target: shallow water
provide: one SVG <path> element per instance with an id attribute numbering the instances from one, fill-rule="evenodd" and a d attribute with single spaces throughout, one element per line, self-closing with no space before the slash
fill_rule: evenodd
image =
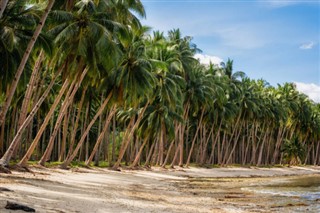
<path id="1" fill-rule="evenodd" d="M 253 184 L 250 186 L 242 189 L 249 191 L 260 194 L 266 194 L 270 195 L 279 196 L 279 202 L 285 205 L 290 203 L 299 203 L 303 206 L 305 205 L 308 206 L 307 210 L 311 212 L 320 212 L 320 176 L 303 176 L 305 177 L 283 178 L 276 178 L 272 180 L 267 183 L 258 184 Z M 307 207 L 296 207 L 296 212 L 303 212 Z M 282 196 L 285 199 L 281 199 Z"/>

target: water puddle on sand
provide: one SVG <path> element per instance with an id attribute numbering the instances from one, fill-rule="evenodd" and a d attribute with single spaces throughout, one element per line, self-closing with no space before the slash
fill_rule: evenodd
<path id="1" fill-rule="evenodd" d="M 315 176 L 293 177 L 285 177 L 275 178 L 266 183 L 253 184 L 247 187 L 242 188 L 242 190 L 247 191 L 253 192 L 259 194 L 264 194 L 267 196 L 271 195 L 275 197 L 275 201 L 274 206 L 296 206 L 296 212 L 303 212 L 306 210 L 309 212 L 320 212 L 320 176 Z"/>

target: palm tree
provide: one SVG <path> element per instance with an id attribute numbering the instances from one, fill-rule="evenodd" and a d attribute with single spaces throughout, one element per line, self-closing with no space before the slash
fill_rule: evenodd
<path id="1" fill-rule="evenodd" d="M 6 99 L 0 112 L 0 125 L 2 125 L 5 119 L 6 114 L 8 110 L 17 87 L 19 81 L 28 59 L 37 40 L 41 32 L 50 11 L 54 3 L 54 0 L 49 0 L 48 4 L 37 26 L 31 39 L 28 44 L 27 48 L 22 58 L 19 66 L 16 72 L 10 87 L 8 94 L 6 95 Z"/>
<path id="2" fill-rule="evenodd" d="M 121 146 L 117 162 L 113 166 L 114 170 L 118 168 L 135 130 L 137 128 L 142 117 L 149 104 L 152 97 L 153 88 L 155 83 L 155 78 L 151 71 L 151 63 L 146 56 L 146 46 L 143 40 L 149 28 L 143 27 L 140 29 L 133 29 L 128 28 L 124 36 L 120 36 L 121 45 L 124 52 L 124 54 L 118 68 L 115 69 L 112 76 L 115 80 L 115 88 L 118 88 L 117 96 L 119 101 L 125 100 L 124 105 L 126 106 L 130 106 L 134 109 L 138 107 L 141 102 L 143 106 L 137 119 L 131 130 L 128 128 Z M 146 98 L 150 100 L 145 101 Z"/>
<path id="3" fill-rule="evenodd" d="M 301 163 L 305 155 L 305 148 L 304 148 L 302 143 L 299 140 L 297 136 L 295 136 L 291 141 L 289 140 L 285 140 L 285 142 L 281 151 L 282 152 L 284 153 L 284 157 L 286 161 L 287 161 L 289 165 L 295 165 Z"/>

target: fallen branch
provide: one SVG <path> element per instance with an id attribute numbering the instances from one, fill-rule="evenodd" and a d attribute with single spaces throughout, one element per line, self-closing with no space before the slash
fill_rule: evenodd
<path id="1" fill-rule="evenodd" d="M 17 204 L 19 203 L 14 203 L 7 201 L 7 205 L 5 207 L 6 209 L 15 210 L 21 210 L 27 212 L 35 212 L 35 209 L 29 207 L 25 205 Z"/>

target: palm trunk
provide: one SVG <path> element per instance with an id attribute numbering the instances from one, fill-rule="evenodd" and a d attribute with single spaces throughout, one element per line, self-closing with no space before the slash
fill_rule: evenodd
<path id="1" fill-rule="evenodd" d="M 118 159 L 116 163 L 114 164 L 113 169 L 118 169 L 119 166 L 121 162 L 125 152 L 127 148 L 135 130 L 139 124 L 143 116 L 145 111 L 147 108 L 149 104 L 149 101 L 148 101 L 140 113 L 137 120 L 134 125 L 131 129 L 131 130 L 127 137 L 125 135 L 124 141 L 120 149 Z"/>
<path id="2" fill-rule="evenodd" d="M 230 162 L 232 156 L 238 143 L 239 137 L 241 132 L 240 130 L 242 126 L 242 124 L 241 122 L 238 130 L 238 133 L 235 139 L 233 148 L 232 149 L 230 153 L 228 158 L 225 163 L 226 164 L 228 165 Z"/>
<path id="3" fill-rule="evenodd" d="M 42 135 L 52 116 L 54 112 L 62 97 L 69 85 L 69 81 L 70 80 L 66 79 L 63 85 L 60 90 L 58 95 L 55 99 L 55 100 L 45 118 L 39 130 L 38 131 L 36 136 L 30 146 L 28 150 L 24 156 L 18 164 L 19 165 L 23 167 L 27 167 L 27 163 L 31 156 L 34 150 L 37 146 Z"/>
<path id="4" fill-rule="evenodd" d="M 163 162 L 164 148 L 164 142 L 165 126 L 164 121 L 162 121 L 161 124 L 161 129 L 159 133 L 160 134 L 159 143 L 159 163 L 161 166 Z"/>
<path id="5" fill-rule="evenodd" d="M 34 33 L 30 41 L 24 54 L 20 64 L 16 72 L 13 80 L 11 84 L 8 96 L 7 96 L 0 113 L 0 126 L 3 125 L 6 115 L 10 105 L 15 92 L 22 73 L 36 41 L 41 32 L 46 20 L 49 13 L 55 1 L 56 0 L 50 0 L 46 8 Z M 1 3 L 1 8 L 4 4 L 5 7 L 6 3 L 7 0 L 2 0 Z M 2 12 L 0 8 L 0 18 L 3 12 L 3 10 Z"/>
<path id="6" fill-rule="evenodd" d="M 266 132 L 264 134 L 263 140 L 260 148 L 259 153 L 258 159 L 257 166 L 260 166 L 262 161 L 262 157 L 263 151 L 267 137 L 269 130 L 269 128 L 267 128 Z"/>
<path id="7" fill-rule="evenodd" d="M 186 125 L 184 124 L 182 124 L 180 131 L 180 140 L 179 144 L 180 142 L 179 148 L 180 146 L 180 151 L 179 166 L 181 167 L 183 166 L 184 154 L 183 146 L 184 144 L 184 134 Z M 188 123 L 188 116 L 190 107 L 190 103 L 188 100 L 187 102 L 184 113 L 184 121 Z"/>
<path id="8" fill-rule="evenodd" d="M 82 135 L 80 140 L 72 154 L 67 158 L 65 160 L 60 166 L 60 167 L 65 169 L 71 162 L 76 156 L 78 152 L 85 140 L 91 128 L 97 119 L 103 111 L 108 103 L 112 95 L 112 92 L 110 92 L 110 93 L 98 110 L 96 114 L 89 124 L 86 129 Z"/>
<path id="9" fill-rule="evenodd" d="M 41 105 L 51 90 L 54 84 L 56 79 L 62 70 L 61 68 L 60 72 L 56 73 L 56 74 L 39 100 L 21 126 L 15 136 L 9 147 L 6 152 L 0 160 L 0 167 L 3 166 L 7 167 L 14 151 L 20 140 L 19 140 L 22 135 L 22 134 L 25 129 L 30 123 L 35 115 L 39 109 Z"/>
<path id="10" fill-rule="evenodd" d="M 4 11 L 7 5 L 9 0 L 1 0 L 0 5 L 0 18 L 1 20 Z"/>
<path id="11" fill-rule="evenodd" d="M 176 162 L 176 160 L 178 156 L 178 154 L 180 150 L 180 138 L 179 138 L 182 126 L 181 122 L 176 128 L 177 133 L 176 136 L 177 141 L 178 145 L 176 147 L 175 153 L 170 165 L 170 168 L 174 168 L 174 166 Z"/>
<path id="12" fill-rule="evenodd" d="M 213 133 L 214 125 L 213 123 L 209 133 L 204 145 L 200 159 L 200 164 L 202 164 L 203 165 L 205 161 L 206 155 L 207 157 L 206 151 L 207 153 L 207 148 L 209 141 L 212 135 L 213 138 Z"/>
<path id="13" fill-rule="evenodd" d="M 36 82 L 37 76 L 40 69 L 40 66 L 44 57 L 43 51 L 41 51 L 36 62 L 31 75 L 27 89 L 25 95 L 21 108 L 20 116 L 19 118 L 18 125 L 18 129 L 19 129 L 26 118 L 27 116 L 27 110 L 30 103 L 33 89 Z M 17 143 L 21 144 L 20 143 L 21 137 Z"/>
<path id="14" fill-rule="evenodd" d="M 208 162 L 209 164 L 213 164 L 214 159 L 213 156 L 214 158 L 214 153 L 215 149 L 214 149 L 217 143 L 218 139 L 219 138 L 222 124 L 222 120 L 221 119 L 220 124 L 218 130 L 216 134 L 216 136 L 214 139 L 214 135 L 212 131 L 212 148 L 210 156 Z"/>
<path id="15" fill-rule="evenodd" d="M 63 103 L 55 125 L 53 133 L 51 134 L 49 142 L 45 151 L 42 157 L 39 161 L 38 164 L 44 166 L 45 162 L 50 158 L 52 151 L 56 135 L 57 135 L 58 131 L 60 128 L 62 120 L 66 113 L 68 109 L 68 108 L 73 101 L 73 99 L 81 84 L 81 83 L 85 76 L 88 70 L 88 68 L 85 68 L 82 73 L 79 80 L 74 87 L 71 94 L 69 96 L 67 93 L 66 98 Z M 77 81 L 79 79 L 74 79 L 74 81 Z M 73 88 L 71 86 L 69 91 Z"/>
<path id="16" fill-rule="evenodd" d="M 115 153 L 116 137 L 116 116 L 114 115 L 113 119 L 113 123 L 112 130 L 113 128 L 112 137 L 112 149 L 111 158 L 111 162 L 109 162 L 109 166 L 110 165 L 114 162 L 115 158 Z"/>
<path id="17" fill-rule="evenodd" d="M 195 141 L 196 141 L 199 130 L 200 129 L 203 118 L 204 112 L 205 112 L 205 108 L 203 108 L 201 114 L 197 129 L 196 130 L 192 143 L 189 153 L 186 164 L 186 167 L 188 167 L 190 163 L 191 157 L 195 143 Z"/>
<path id="18" fill-rule="evenodd" d="M 139 150 L 133 162 L 130 166 L 130 168 L 133 168 L 137 166 L 141 156 L 143 149 L 147 143 L 149 139 L 148 135 L 147 137 L 145 137 L 143 142 L 139 149 Z"/>
<path id="19" fill-rule="evenodd" d="M 315 158 L 313 163 L 314 167 L 315 165 L 319 165 L 320 161 L 319 156 L 320 142 L 319 140 L 316 147 L 316 153 Z"/>
<path id="20" fill-rule="evenodd" d="M 146 167 L 148 167 L 150 165 L 150 161 L 155 145 L 155 143 L 152 143 L 152 144 L 149 151 L 146 161 L 144 165 Z"/>
<path id="21" fill-rule="evenodd" d="M 110 122 L 113 116 L 116 112 L 116 105 L 114 105 L 111 110 L 109 114 L 107 119 L 106 120 L 103 129 L 98 138 L 92 152 L 91 153 L 90 157 L 86 160 L 85 164 L 88 165 L 90 164 L 94 156 L 98 150 L 100 144 L 105 135 L 105 133 L 109 127 Z"/>
<path id="22" fill-rule="evenodd" d="M 66 143 L 68 130 L 70 114 L 72 110 L 71 109 L 70 107 L 68 111 L 67 109 L 67 113 L 64 116 L 62 131 L 62 139 L 61 148 L 57 151 L 61 152 L 59 154 L 58 162 L 59 161 L 61 162 L 63 159 L 64 161 L 66 150 Z"/>
<path id="23" fill-rule="evenodd" d="M 86 86 L 83 90 L 79 105 L 78 109 L 75 123 L 73 127 L 73 130 L 71 134 L 69 149 L 68 153 L 66 158 L 68 158 L 71 154 L 73 150 L 73 147 L 75 139 L 79 124 L 79 122 L 81 115 L 83 105 L 87 88 Z"/>
<path id="24" fill-rule="evenodd" d="M 280 127 L 278 132 L 277 141 L 276 143 L 275 150 L 272 161 L 272 165 L 274 165 L 275 164 L 278 157 L 279 151 L 281 145 L 282 139 L 286 131 L 285 132 L 285 127 Z"/>
<path id="25" fill-rule="evenodd" d="M 169 159 L 170 153 L 175 141 L 175 139 L 173 139 L 170 144 L 169 149 L 168 149 L 166 157 L 162 165 L 161 165 L 164 169 L 165 167 L 165 166 L 167 163 Z M 174 135 L 176 136 L 178 132 L 179 128 L 176 128 L 175 131 Z"/>

